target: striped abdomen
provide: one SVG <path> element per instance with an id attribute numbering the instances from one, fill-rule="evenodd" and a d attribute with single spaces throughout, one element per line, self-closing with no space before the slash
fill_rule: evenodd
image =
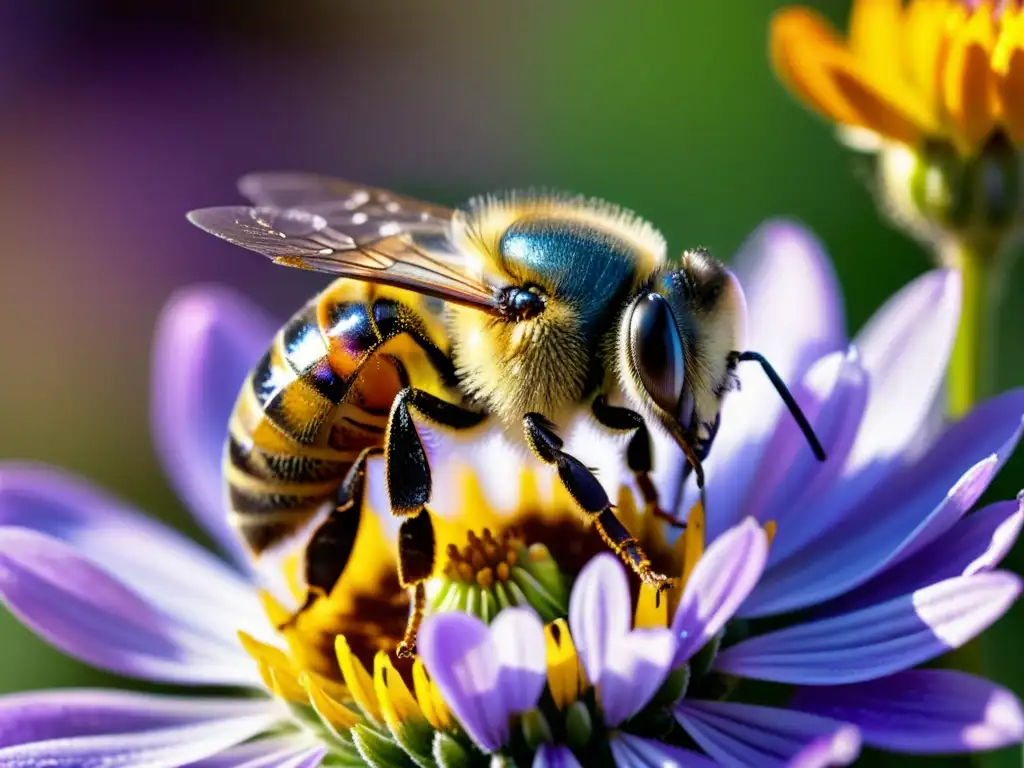
<path id="1" fill-rule="evenodd" d="M 232 520 L 255 555 L 300 531 L 328 501 L 332 501 L 348 469 L 363 448 L 382 445 L 390 405 L 409 378 L 400 356 L 409 349 L 388 338 L 387 321 L 398 310 L 393 291 L 357 281 L 338 280 L 316 297 L 286 323 L 242 387 L 231 419 L 225 458 L 225 474 Z"/>

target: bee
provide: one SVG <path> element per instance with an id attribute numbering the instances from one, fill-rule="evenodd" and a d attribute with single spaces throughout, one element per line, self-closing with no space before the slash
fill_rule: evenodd
<path id="1" fill-rule="evenodd" d="M 721 404 L 741 360 L 758 361 L 772 381 L 821 461 L 825 452 L 783 382 L 763 357 L 738 346 L 745 304 L 736 277 L 704 250 L 691 250 L 670 263 L 663 235 L 634 213 L 603 201 L 559 193 L 512 192 L 476 198 L 455 210 L 339 180 L 304 174 L 268 173 L 245 176 L 238 186 L 254 205 L 200 209 L 187 214 L 191 222 L 206 231 L 286 265 L 339 276 L 286 323 L 244 384 L 229 424 L 224 471 L 231 519 L 255 557 L 307 530 L 303 566 L 308 596 L 295 616 L 331 592 L 346 566 L 358 532 L 368 458 L 383 454 L 390 511 L 400 519 L 398 580 L 410 597 L 409 618 L 397 655 L 411 655 L 425 607 L 425 583 L 435 568 L 435 538 L 430 514 L 431 470 L 415 422 L 466 435 L 493 424 L 556 471 L 561 482 L 606 543 L 646 584 L 665 589 L 673 580 L 655 571 L 635 538 L 617 518 L 609 497 L 590 469 L 565 450 L 557 428 L 584 412 L 607 430 L 627 434 L 626 461 L 649 510 L 664 518 L 653 482 L 650 424 L 658 424 L 675 440 L 702 490 L 703 466 L 718 428 Z"/>

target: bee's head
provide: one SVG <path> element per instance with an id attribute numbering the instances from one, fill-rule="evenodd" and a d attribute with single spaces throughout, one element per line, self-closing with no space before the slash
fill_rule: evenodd
<path id="1" fill-rule="evenodd" d="M 745 302 L 737 280 L 724 266 L 702 250 L 685 252 L 678 268 L 660 271 L 642 292 L 636 296 L 623 314 L 619 331 L 620 375 L 627 392 L 677 438 L 698 436 L 711 429 L 717 417 L 722 397 L 728 386 L 733 363 L 731 354 L 740 348 L 745 314 Z"/>

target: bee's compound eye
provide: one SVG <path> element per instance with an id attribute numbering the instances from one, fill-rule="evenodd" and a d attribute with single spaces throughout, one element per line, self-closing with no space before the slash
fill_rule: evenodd
<path id="1" fill-rule="evenodd" d="M 683 345 L 672 311 L 666 299 L 658 294 L 651 293 L 639 298 L 634 304 L 630 320 L 629 334 L 631 359 L 645 389 L 654 402 L 665 411 L 674 416 L 685 385 L 685 369 Z"/>

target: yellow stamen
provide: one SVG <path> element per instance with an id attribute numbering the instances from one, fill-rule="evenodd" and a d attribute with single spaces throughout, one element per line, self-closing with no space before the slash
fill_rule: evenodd
<path id="1" fill-rule="evenodd" d="M 634 623 L 635 628 L 663 628 L 668 626 L 668 596 L 664 591 L 645 583 L 641 583 L 635 614 Z"/>
<path id="2" fill-rule="evenodd" d="M 417 658 L 414 662 L 413 669 L 413 680 L 416 697 L 425 718 L 435 730 L 452 730 L 452 724 L 451 714 L 436 685 L 427 672 L 421 660 Z"/>
<path id="3" fill-rule="evenodd" d="M 343 635 L 337 635 L 335 642 L 335 649 L 343 679 L 351 694 L 353 699 L 367 717 L 379 724 L 382 720 L 381 711 L 374 690 L 373 680 L 363 665 L 352 653 L 348 643 Z"/>
<path id="4" fill-rule="evenodd" d="M 299 682 L 303 687 L 308 695 L 310 703 L 319 715 L 337 731 L 342 733 L 348 730 L 361 721 L 359 715 L 338 702 L 320 684 L 324 679 L 304 672 L 299 678 Z"/>
<path id="5" fill-rule="evenodd" d="M 548 670 L 548 686 L 555 704 L 559 709 L 563 709 L 576 700 L 580 694 L 587 686 L 586 678 L 573 643 L 567 623 L 564 619 L 558 619 L 545 626 L 546 642 L 546 658 Z"/>
<path id="6" fill-rule="evenodd" d="M 400 675 L 393 666 L 387 653 L 380 650 L 374 658 L 374 690 L 386 723 L 392 731 L 398 732 L 409 723 L 424 719 L 419 706 Z"/>
<path id="7" fill-rule="evenodd" d="M 762 526 L 765 532 L 769 546 L 774 539 L 777 529 L 776 521 L 772 520 L 768 520 Z"/>
<path id="8" fill-rule="evenodd" d="M 676 547 L 680 549 L 681 558 L 683 565 L 679 586 L 681 590 L 685 586 L 704 551 L 705 543 L 705 512 L 702 504 L 699 500 L 690 511 L 686 521 L 687 525 L 683 535 L 679 537 Z"/>

